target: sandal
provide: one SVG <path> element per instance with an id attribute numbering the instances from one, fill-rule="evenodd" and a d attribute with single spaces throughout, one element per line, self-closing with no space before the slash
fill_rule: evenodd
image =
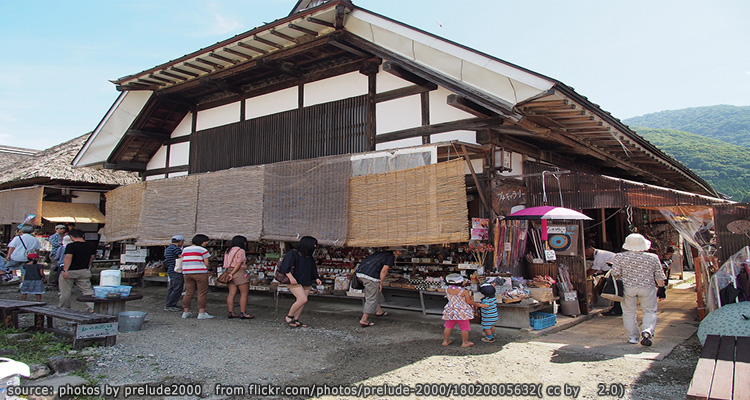
<path id="1" fill-rule="evenodd" d="M 297 327 L 307 327 L 309 326 L 305 324 L 300 322 L 300 321 L 295 319 L 293 322 L 295 323 Z"/>
<path id="2" fill-rule="evenodd" d="M 285 323 L 291 328 L 296 328 L 300 326 L 296 323 L 297 321 L 293 318 L 295 317 L 290 316 L 286 315 L 288 316 L 285 316 Z M 287 322 L 287 317 L 290 320 L 288 321 Z"/>
<path id="3" fill-rule="evenodd" d="M 240 315 L 232 312 L 230 312 L 229 314 L 228 312 L 227 318 L 230 319 L 236 318 L 240 318 Z"/>
<path id="4" fill-rule="evenodd" d="M 384 317 L 388 315 L 388 314 L 389 313 L 384 311 L 383 313 L 379 314 L 373 314 L 377 317 Z"/>
<path id="5" fill-rule="evenodd" d="M 239 316 L 239 318 L 244 319 L 251 319 L 255 318 L 255 316 L 251 314 L 243 313 L 242 312 Z"/>
<path id="6" fill-rule="evenodd" d="M 375 324 L 371 322 L 365 323 L 359 322 L 359 323 L 361 327 L 365 327 L 374 326 Z"/>

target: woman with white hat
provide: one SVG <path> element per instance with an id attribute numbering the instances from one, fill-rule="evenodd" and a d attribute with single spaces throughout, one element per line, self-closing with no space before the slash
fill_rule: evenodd
<path id="1" fill-rule="evenodd" d="M 624 285 L 624 293 L 622 305 L 623 313 L 623 325 L 629 337 L 629 343 L 634 344 L 640 343 L 645 346 L 651 346 L 657 320 L 657 286 L 663 287 L 665 278 L 658 255 L 646 252 L 652 243 L 640 234 L 634 233 L 627 236 L 622 248 L 627 251 L 615 255 L 611 272 L 616 278 L 621 277 Z M 637 316 L 637 306 L 639 299 L 643 316 L 641 331 L 639 336 Z"/>

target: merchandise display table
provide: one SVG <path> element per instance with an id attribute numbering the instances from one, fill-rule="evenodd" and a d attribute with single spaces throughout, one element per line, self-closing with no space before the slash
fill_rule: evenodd
<path id="1" fill-rule="evenodd" d="M 419 293 L 420 296 L 421 310 L 424 315 L 431 314 L 442 314 L 444 309 L 444 305 L 446 301 L 442 301 L 443 306 L 439 307 L 426 307 L 425 302 L 425 296 L 436 296 L 445 299 L 445 292 L 435 291 L 420 290 Z"/>
<path id="2" fill-rule="evenodd" d="M 2 317 L 2 326 L 5 328 L 18 328 L 18 309 L 25 307 L 46 305 L 46 302 L 36 302 L 4 299 L 0 299 L 0 317 Z"/>
<path id="3" fill-rule="evenodd" d="M 127 301 L 143 299 L 143 294 L 132 294 L 128 296 L 116 298 L 103 298 L 95 297 L 90 295 L 86 296 L 79 296 L 76 301 L 85 302 L 94 302 L 94 312 L 98 314 L 117 316 L 119 312 L 125 311 Z"/>
<path id="4" fill-rule="evenodd" d="M 554 308 L 555 303 L 554 302 L 542 302 L 534 304 L 523 304 L 523 302 L 513 303 L 497 303 L 499 317 L 496 326 L 522 329 L 525 328 L 530 328 L 529 315 L 531 312 Z"/>

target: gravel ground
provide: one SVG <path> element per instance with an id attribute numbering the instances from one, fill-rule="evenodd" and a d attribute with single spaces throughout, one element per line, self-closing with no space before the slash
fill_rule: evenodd
<path id="1" fill-rule="evenodd" d="M 180 313 L 163 311 L 165 286 L 155 286 L 136 290 L 145 297 L 128 305 L 129 309 L 149 312 L 142 331 L 120 333 L 115 347 L 98 349 L 98 359 L 90 364 L 87 373 L 102 386 L 199 383 L 204 398 L 251 398 L 251 392 L 273 385 L 317 385 L 317 390 L 328 390 L 329 398 L 355 398 L 357 394 L 345 393 L 341 387 L 351 385 L 390 386 L 391 392 L 407 384 L 412 390 L 423 389 L 422 395 L 410 398 L 485 398 L 489 397 L 532 398 L 527 396 L 500 395 L 505 390 L 524 390 L 524 387 L 478 386 L 474 384 L 528 383 L 527 390 L 543 390 L 537 398 L 578 398 L 673 399 L 684 398 L 701 346 L 694 335 L 676 348 L 662 361 L 609 356 L 579 350 L 567 350 L 565 345 L 545 343 L 545 337 L 525 335 L 516 331 L 504 330 L 495 344 L 481 343 L 478 326 L 472 326 L 471 340 L 477 345 L 466 349 L 459 347 L 458 333 L 454 331 L 454 344 L 441 347 L 442 329 L 439 316 L 424 317 L 414 312 L 397 311 L 386 317 L 374 319 L 376 326 L 362 329 L 356 322 L 360 314 L 357 301 L 316 299 L 309 303 L 302 319 L 310 328 L 290 329 L 281 322 L 292 300 L 282 297 L 278 311 L 274 311 L 272 297 L 267 294 L 251 296 L 248 312 L 258 316 L 252 320 L 226 319 L 225 291 L 210 291 L 208 311 L 217 317 L 212 320 L 180 319 Z M 18 298 L 17 288 L 1 287 L 0 298 Z M 55 305 L 56 292 L 48 292 L 43 300 Z M 603 393 L 602 389 L 625 390 L 620 396 Z M 311 396 L 279 395 L 268 398 L 305 398 Z M 132 399 L 166 397 L 149 395 L 128 397 Z M 392 393 L 370 398 L 393 398 L 398 396 Z M 490 396 L 480 395 L 476 390 L 489 390 Z M 612 340 L 621 340 L 621 332 L 615 332 Z M 439 396 L 449 389 L 455 391 L 449 396 Z M 174 396 L 166 398 L 194 398 L 198 396 Z M 216 384 L 225 386 L 225 391 L 217 389 Z"/>

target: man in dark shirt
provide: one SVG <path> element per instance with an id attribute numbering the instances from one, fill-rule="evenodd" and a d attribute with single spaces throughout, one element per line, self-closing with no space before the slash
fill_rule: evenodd
<path id="1" fill-rule="evenodd" d="M 387 250 L 374 253 L 363 260 L 357 270 L 356 276 L 361 280 L 364 286 L 363 290 L 365 299 L 363 310 L 363 316 L 359 322 L 362 327 L 367 327 L 375 324 L 368 320 L 371 313 L 378 317 L 388 315 L 381 308 L 380 304 L 384 302 L 384 298 L 382 294 L 382 281 L 387 275 L 389 268 L 393 266 L 396 258 L 400 256 L 405 249 L 397 247 L 392 247 Z"/>
<path id="2" fill-rule="evenodd" d="M 65 254 L 64 258 L 63 271 L 59 281 L 59 286 L 61 294 L 58 306 L 63 307 L 70 308 L 70 298 L 74 285 L 79 287 L 83 295 L 93 295 L 94 291 L 91 286 L 91 276 L 90 267 L 93 261 L 96 250 L 94 246 L 88 243 L 84 239 L 84 233 L 79 229 L 72 229 L 69 234 L 73 242 L 69 244 L 65 247 Z M 93 312 L 94 303 L 88 301 L 86 304 L 88 312 Z"/>
<path id="3" fill-rule="evenodd" d="M 177 258 L 181 257 L 185 238 L 181 235 L 174 235 L 171 240 L 171 244 L 164 250 L 165 265 L 167 270 L 169 282 L 168 283 L 168 290 L 166 304 L 164 310 L 169 311 L 182 312 L 183 308 L 178 304 L 184 287 L 184 281 L 182 273 L 174 271 Z"/>

